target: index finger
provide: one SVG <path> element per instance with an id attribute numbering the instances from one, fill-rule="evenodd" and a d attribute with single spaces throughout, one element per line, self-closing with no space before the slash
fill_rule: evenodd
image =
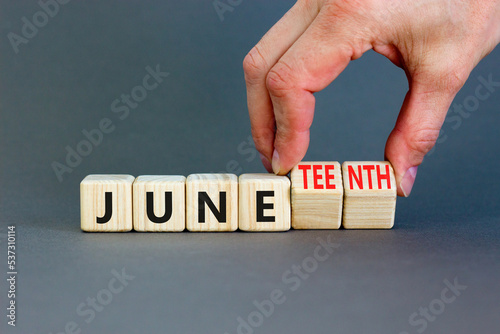
<path id="1" fill-rule="evenodd" d="M 247 100 L 253 138 L 258 151 L 270 162 L 272 158 L 274 148 L 275 132 L 275 121 L 273 107 L 266 85 L 266 78 L 269 71 L 278 61 L 281 57 L 302 34 L 315 18 L 319 11 L 319 5 L 313 1 L 298 1 L 265 35 L 253 49 L 247 55 L 243 63 L 247 92 Z"/>

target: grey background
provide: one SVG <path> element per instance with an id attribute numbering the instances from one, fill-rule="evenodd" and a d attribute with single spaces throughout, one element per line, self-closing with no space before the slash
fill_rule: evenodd
<path id="1" fill-rule="evenodd" d="M 499 251 L 500 183 L 499 112 L 500 88 L 454 130 L 455 122 L 444 124 L 445 139 L 421 167 L 411 198 L 398 200 L 395 229 L 387 231 L 291 231 L 286 233 L 158 234 L 87 234 L 79 230 L 79 182 L 90 173 L 184 174 L 227 170 L 227 163 L 235 160 L 240 172 L 264 172 L 259 159 L 244 143 L 250 134 L 241 61 L 246 53 L 291 6 L 293 1 L 246 1 L 225 14 L 222 22 L 210 1 L 105 1 L 69 2 L 15 54 L 7 37 L 8 32 L 21 33 L 22 17 L 31 18 L 40 8 L 36 2 L 4 1 L 0 4 L 0 125 L 0 203 L 1 333 L 60 333 L 71 320 L 85 333 L 237 333 L 237 317 L 246 318 L 255 308 L 252 301 L 268 299 L 272 289 L 282 289 L 287 299 L 254 333 L 415 333 L 423 327 L 409 324 L 410 315 L 440 297 L 446 279 L 457 280 L 468 288 L 433 321 L 429 321 L 425 333 L 495 333 L 500 325 Z M 408 86 L 403 72 L 381 56 L 370 51 L 348 67 L 333 84 L 317 95 L 317 110 L 306 160 L 379 160 Z M 74 148 L 84 137 L 80 131 L 94 129 L 105 116 L 117 127 L 60 183 L 50 165 L 55 161 L 64 163 L 67 145 Z M 171 75 L 122 121 L 110 109 L 111 102 L 141 83 L 147 66 L 157 66 Z M 18 292 L 18 327 L 6 326 L 6 236 L 8 224 L 17 226 Z M 89 323 L 75 312 L 78 305 L 108 286 L 113 268 L 136 277 Z M 341 246 L 292 292 L 281 275 L 314 253 L 318 237 L 336 242 Z M 475 92 L 479 76 L 500 81 L 498 48 L 478 66 L 454 102 L 461 103 Z"/>

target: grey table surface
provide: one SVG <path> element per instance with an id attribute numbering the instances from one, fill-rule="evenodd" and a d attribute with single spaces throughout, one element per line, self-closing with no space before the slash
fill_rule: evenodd
<path id="1" fill-rule="evenodd" d="M 35 1 L 2 1 L 0 8 L 0 125 L 0 269 L 1 333 L 459 333 L 500 333 L 499 259 L 500 179 L 500 87 L 494 87 L 487 99 L 476 99 L 476 87 L 485 79 L 500 82 L 500 50 L 496 50 L 476 68 L 454 102 L 472 110 L 460 116 L 452 107 L 439 144 L 421 167 L 411 198 L 398 200 L 395 229 L 385 231 L 329 230 L 292 231 L 284 233 L 188 233 L 168 234 L 128 233 L 92 234 L 79 231 L 79 183 L 88 173 L 163 174 L 230 171 L 237 173 L 265 171 L 251 144 L 242 61 L 246 53 L 293 3 L 289 1 L 233 1 L 228 10 L 219 16 L 212 1 L 106 1 L 70 2 L 51 8 L 52 16 L 40 14 L 41 6 Z M 408 86 L 403 72 L 381 56 L 370 51 L 349 66 L 331 86 L 317 94 L 317 110 L 306 160 L 381 160 L 386 139 L 393 125 Z M 53 162 L 65 163 L 67 147 L 75 149 L 85 137 L 82 131 L 94 129 L 107 117 L 114 128 L 59 180 L 53 168 Z M 7 325 L 7 227 L 16 225 L 17 243 L 16 327 Z M 139 104 L 116 111 L 112 102 L 141 85 L 148 67 L 170 73 Z M 312 260 L 318 245 L 330 242 L 336 245 L 321 262 Z M 279 303 L 262 302 L 281 292 Z M 22 27 L 35 20 L 40 27 Z M 256 303 L 268 308 L 259 311 Z"/>

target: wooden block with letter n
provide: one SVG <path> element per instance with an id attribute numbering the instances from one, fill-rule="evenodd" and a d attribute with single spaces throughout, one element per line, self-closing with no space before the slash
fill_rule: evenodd
<path id="1" fill-rule="evenodd" d="M 347 229 L 389 229 L 393 227 L 394 222 L 397 192 L 395 178 L 393 169 L 389 162 L 344 162 L 342 167 L 344 186 L 344 195 L 343 226 Z"/>
<path id="2" fill-rule="evenodd" d="M 343 195 L 344 197 L 343 189 L 341 168 L 339 162 L 301 162 L 291 170 L 291 191 L 292 227 L 295 229 L 336 229 L 340 228 L 342 216 Z"/>
<path id="3" fill-rule="evenodd" d="M 290 210 L 290 180 L 285 176 L 277 176 L 273 174 L 244 174 L 239 177 L 239 229 L 245 231 L 285 231 L 289 230 L 291 225 Z"/>
<path id="4" fill-rule="evenodd" d="M 132 208 L 132 185 L 135 178 L 130 175 L 89 175 L 80 183 L 81 219 L 81 230 L 91 232 L 124 232 L 132 230 L 133 225 Z"/>
<path id="5" fill-rule="evenodd" d="M 193 174 L 188 176 L 186 183 L 186 226 L 189 231 L 235 231 L 238 227 L 238 180 L 235 174 Z"/>
<path id="6" fill-rule="evenodd" d="M 176 232 L 185 230 L 185 198 L 186 178 L 180 175 L 158 176 L 138 176 L 133 185 L 133 198 L 134 230 L 139 231 L 164 232 Z"/>

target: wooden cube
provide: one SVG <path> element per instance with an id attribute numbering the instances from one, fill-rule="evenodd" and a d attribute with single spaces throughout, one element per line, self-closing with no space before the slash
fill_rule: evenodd
<path id="1" fill-rule="evenodd" d="M 185 199 L 186 178 L 180 175 L 158 176 L 139 176 L 135 181 L 133 185 L 133 208 L 134 218 L 133 225 L 135 231 L 168 232 L 176 232 L 185 230 Z"/>
<path id="2" fill-rule="evenodd" d="M 193 174 L 188 176 L 186 183 L 186 226 L 189 231 L 235 231 L 238 227 L 238 180 L 235 174 Z"/>
<path id="3" fill-rule="evenodd" d="M 129 231 L 133 228 L 132 205 L 132 185 L 135 178 L 130 175 L 89 175 L 80 183 L 81 219 L 81 230 L 91 232 L 124 232 Z"/>
<path id="4" fill-rule="evenodd" d="M 245 231 L 286 231 L 290 229 L 291 222 L 290 191 L 290 180 L 285 176 L 277 176 L 273 174 L 244 174 L 239 177 L 239 229 Z"/>
<path id="5" fill-rule="evenodd" d="M 393 168 L 389 162 L 344 162 L 342 167 L 344 186 L 344 197 L 343 226 L 347 229 L 389 229 L 393 227 L 394 222 L 397 192 L 395 178 Z"/>
<path id="6" fill-rule="evenodd" d="M 337 229 L 341 226 L 343 198 L 344 197 L 341 168 L 339 162 L 301 162 L 291 170 L 291 189 L 292 227 L 295 229 Z"/>

